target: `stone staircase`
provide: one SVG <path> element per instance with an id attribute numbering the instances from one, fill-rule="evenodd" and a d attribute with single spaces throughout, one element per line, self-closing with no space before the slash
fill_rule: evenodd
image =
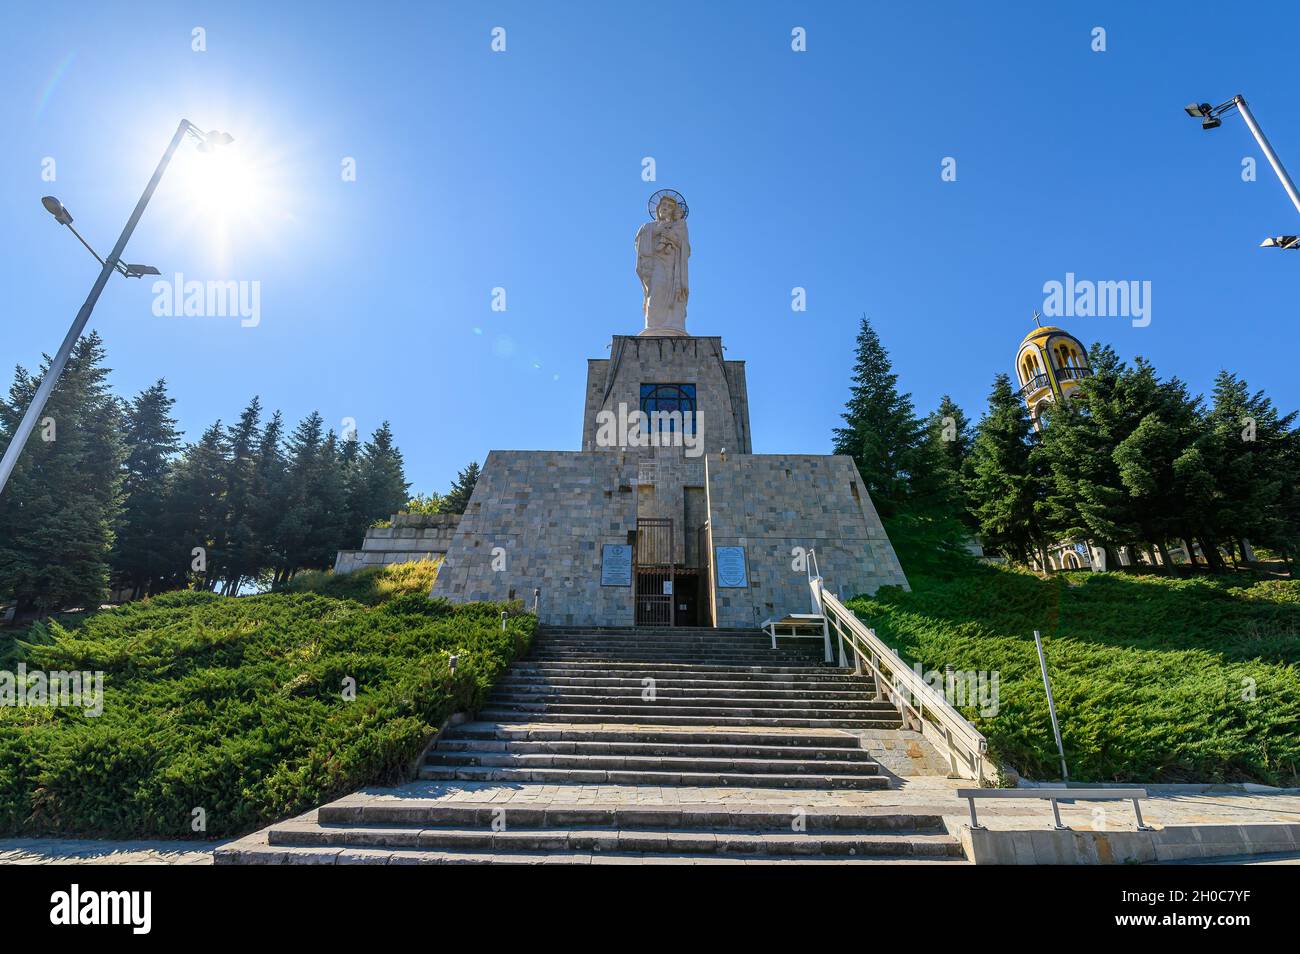
<path id="1" fill-rule="evenodd" d="M 772 651 L 768 637 L 758 632 L 699 629 L 616 631 L 564 629 L 540 632 L 530 655 L 511 666 L 474 720 L 446 730 L 424 756 L 419 783 L 390 792 L 362 792 L 217 850 L 217 863 L 573 863 L 650 861 L 959 861 L 960 849 L 937 815 L 827 802 L 890 789 L 890 778 L 864 747 L 860 732 L 899 729 L 899 715 L 890 703 L 878 700 L 870 679 L 821 663 L 822 645 L 808 640 Z M 728 789 L 755 796 L 737 802 Z"/>
<path id="2" fill-rule="evenodd" d="M 894 706 L 877 700 L 870 680 L 820 665 L 821 645 L 772 651 L 768 638 L 752 631 L 666 630 L 634 633 L 550 632 L 540 635 L 530 657 L 515 664 L 492 692 L 477 722 L 450 729 L 428 754 L 420 776 L 430 780 L 699 785 L 822 788 L 885 788 L 889 783 L 853 735 L 825 730 L 899 727 L 900 722 Z"/>

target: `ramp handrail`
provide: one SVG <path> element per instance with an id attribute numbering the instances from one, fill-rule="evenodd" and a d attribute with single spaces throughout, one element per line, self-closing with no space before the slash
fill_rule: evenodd
<path id="1" fill-rule="evenodd" d="M 1148 797 L 1144 788 L 1084 788 L 1053 787 L 1047 788 L 1013 789 L 958 789 L 955 796 L 968 800 L 971 829 L 983 829 L 976 815 L 975 798 L 1024 799 L 1038 798 L 1048 800 L 1051 804 L 1055 830 L 1070 830 L 1062 822 L 1058 803 L 1062 801 L 1084 801 L 1127 800 L 1132 802 L 1138 831 L 1149 831 L 1154 830 L 1144 822 L 1138 800 Z"/>
<path id="2" fill-rule="evenodd" d="M 852 649 L 855 670 L 861 673 L 864 664 L 874 677 L 877 699 L 883 697 L 895 706 L 911 728 L 939 735 L 948 754 L 951 777 L 971 778 L 983 784 L 987 777 L 987 739 L 945 699 L 942 694 L 904 663 L 900 657 L 835 596 L 826 589 L 820 576 L 811 576 L 813 564 L 810 568 L 810 584 L 815 610 L 823 614 L 839 640 L 841 666 L 847 666 L 846 644 Z"/>

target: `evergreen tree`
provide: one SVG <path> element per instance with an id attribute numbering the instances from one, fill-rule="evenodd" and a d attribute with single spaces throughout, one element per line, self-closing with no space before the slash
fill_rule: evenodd
<path id="1" fill-rule="evenodd" d="M 227 558 L 228 488 L 227 477 L 229 470 L 224 429 L 219 419 L 204 431 L 199 441 L 186 447 L 175 467 L 169 510 L 173 547 L 171 585 L 176 586 L 191 582 L 204 589 L 213 589 L 220 577 L 220 570 Z"/>
<path id="2" fill-rule="evenodd" d="M 1219 493 L 1216 523 L 1222 535 L 1240 551 L 1242 537 L 1273 547 L 1285 555 L 1294 554 L 1300 527 L 1296 512 L 1298 491 L 1296 456 L 1300 435 L 1295 428 L 1297 412 L 1282 415 L 1262 391 L 1251 393 L 1245 381 L 1224 370 L 1217 375 L 1207 421 L 1206 456 L 1216 474 Z"/>
<path id="3" fill-rule="evenodd" d="M 1024 564 L 1033 552 L 1042 557 L 1047 538 L 1041 519 L 1044 475 L 1034 451 L 1034 429 L 1025 406 L 1012 386 L 1008 374 L 998 374 L 990 394 L 987 411 L 977 427 L 966 467 L 965 486 L 971 514 L 984 545 Z"/>
<path id="4" fill-rule="evenodd" d="M 124 468 L 122 516 L 113 557 L 114 576 L 119 585 L 131 588 L 133 598 L 138 598 L 152 591 L 174 571 L 175 544 L 169 537 L 164 517 L 170 494 L 171 470 L 179 445 L 179 433 L 171 413 L 175 401 L 167 393 L 165 380 L 160 380 L 136 396 L 127 407 L 124 424 L 126 452 Z"/>
<path id="5" fill-rule="evenodd" d="M 323 483 L 322 471 L 334 464 L 326 456 L 323 417 L 315 411 L 297 425 L 288 442 L 288 464 L 282 516 L 276 531 L 277 547 L 281 555 L 281 565 L 278 569 L 276 583 L 286 582 L 300 569 L 311 564 L 319 544 L 317 528 L 324 522 L 321 512 L 322 502 L 317 492 Z"/>
<path id="6" fill-rule="evenodd" d="M 311 492 L 314 503 L 313 520 L 302 564 L 306 567 L 321 569 L 332 567 L 338 550 L 357 546 L 357 541 L 347 539 L 348 519 L 346 488 L 338 438 L 334 431 L 328 431 L 322 444 Z"/>
<path id="7" fill-rule="evenodd" d="M 0 498 L 0 595 L 16 600 L 20 613 L 35 610 L 44 613 L 75 607 L 97 607 L 107 594 L 110 575 L 110 555 L 121 504 L 123 448 L 121 432 L 123 407 L 107 390 L 102 341 L 94 331 L 79 340 Z M 7 401 L 0 401 L 0 446 L 7 447 L 40 382 L 19 367 Z M 41 374 L 50 371 L 47 357 Z"/>
<path id="8" fill-rule="evenodd" d="M 868 319 L 864 315 L 857 338 L 855 366 L 849 400 L 842 415 L 844 426 L 834 429 L 834 453 L 852 457 L 879 512 L 885 517 L 897 512 L 911 494 L 922 496 L 930 489 L 912 485 L 927 478 L 921 449 L 926 429 L 924 423 L 917 419 L 910 394 L 900 394 L 889 357 Z"/>
<path id="9" fill-rule="evenodd" d="M 1150 363 L 1138 357 L 1134 368 L 1122 374 L 1115 400 L 1127 402 L 1129 418 L 1138 423 L 1118 441 L 1111 455 L 1126 496 L 1124 507 L 1136 532 L 1131 544 L 1153 546 L 1168 560 L 1165 542 L 1192 527 L 1200 531 L 1213 548 L 1212 509 L 1215 490 L 1213 477 L 1206 467 L 1198 440 L 1204 430 L 1199 399 L 1191 399 L 1181 381 L 1159 382 Z"/>
<path id="10" fill-rule="evenodd" d="M 260 556 L 261 546 L 255 530 L 257 481 L 257 457 L 260 445 L 261 403 L 255 395 L 241 414 L 236 424 L 227 430 L 225 442 L 226 473 L 226 547 L 217 571 L 223 582 L 223 592 L 230 594 L 236 593 L 243 581 L 257 577 L 261 562 Z"/>
<path id="11" fill-rule="evenodd" d="M 1039 458 L 1050 475 L 1043 510 L 1048 527 L 1059 540 L 1089 541 L 1105 550 L 1110 564 L 1117 562 L 1117 546 L 1138 543 L 1142 538 L 1137 518 L 1114 457 L 1115 449 L 1137 426 L 1146 411 L 1130 399 L 1129 370 L 1110 347 L 1094 344 L 1090 350 L 1091 376 L 1083 379 L 1068 401 L 1048 405 L 1044 415 Z"/>
<path id="12" fill-rule="evenodd" d="M 349 432 L 340 444 L 339 463 L 343 481 L 345 506 L 345 513 L 343 538 L 345 542 L 341 548 L 354 548 L 359 545 L 370 522 L 366 510 L 365 475 L 363 471 L 360 444 L 354 432 Z"/>
<path id="13" fill-rule="evenodd" d="M 257 546 L 256 569 L 249 574 L 252 578 L 272 577 L 277 579 L 285 565 L 285 558 L 280 543 L 280 525 L 288 505 L 288 465 L 282 445 L 284 429 L 282 414 L 277 410 L 272 415 L 261 432 L 254 468 L 253 488 L 249 520 Z"/>
<path id="14" fill-rule="evenodd" d="M 442 499 L 442 512 L 448 513 L 463 514 L 469 502 L 480 473 L 479 465 L 472 461 L 465 469 L 459 472 L 449 491 Z"/>
<path id="15" fill-rule="evenodd" d="M 973 527 L 965 502 L 963 475 L 970 449 L 971 437 L 968 419 L 962 410 L 948 395 L 944 395 L 937 410 L 926 419 L 924 440 L 919 451 L 923 466 L 918 470 L 926 476 L 921 483 L 914 477 L 912 483 L 913 507 L 919 490 L 930 498 L 929 509 L 936 514 L 957 519 Z"/>
<path id="16" fill-rule="evenodd" d="M 405 477 L 403 456 L 395 445 L 390 425 L 385 420 L 373 433 L 363 449 L 357 465 L 357 477 L 353 486 L 351 508 L 356 520 L 351 547 L 368 526 L 401 510 L 408 499 L 409 484 Z"/>

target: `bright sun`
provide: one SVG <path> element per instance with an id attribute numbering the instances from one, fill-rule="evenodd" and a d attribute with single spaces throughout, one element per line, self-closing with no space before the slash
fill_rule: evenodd
<path id="1" fill-rule="evenodd" d="M 185 174 L 185 188 L 190 202 L 206 216 L 231 221 L 253 215 L 264 197 L 262 178 L 237 141 L 231 144 L 214 148 L 209 152 L 186 156 L 183 163 Z"/>
<path id="2" fill-rule="evenodd" d="M 274 157 L 258 146 L 256 136 L 246 136 L 243 142 L 238 139 L 202 152 L 191 139 L 177 153 L 167 174 L 173 188 L 174 208 L 186 232 L 208 245 L 213 265 L 220 268 L 230 265 L 236 250 L 269 239 L 273 223 L 284 219 L 287 198 L 277 180 L 278 170 Z"/>

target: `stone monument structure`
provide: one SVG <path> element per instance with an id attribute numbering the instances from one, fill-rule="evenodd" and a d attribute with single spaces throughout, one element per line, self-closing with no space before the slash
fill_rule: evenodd
<path id="1" fill-rule="evenodd" d="M 689 209 L 680 194 L 664 189 L 650 199 L 651 220 L 636 232 L 636 272 L 642 287 L 644 329 L 636 336 L 614 334 L 608 358 L 589 359 L 581 449 L 577 451 L 491 451 L 448 549 L 431 595 L 458 601 L 520 599 L 537 604 L 541 623 L 557 625 L 757 627 L 764 619 L 810 610 L 805 554 L 814 547 L 825 585 L 844 596 L 874 592 L 879 586 L 908 584 L 855 464 L 846 456 L 752 454 L 745 362 L 725 358 L 720 337 L 691 335 L 685 328 L 690 247 L 686 224 Z"/>

